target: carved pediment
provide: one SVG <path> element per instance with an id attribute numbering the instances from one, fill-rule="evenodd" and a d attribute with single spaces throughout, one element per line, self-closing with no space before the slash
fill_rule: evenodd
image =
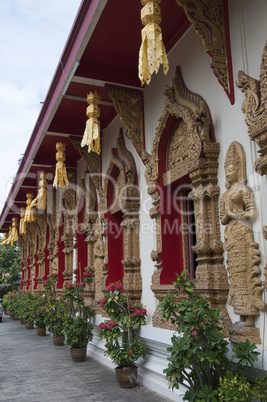
<path id="1" fill-rule="evenodd" d="M 165 92 L 166 98 L 166 102 L 165 111 L 162 118 L 166 120 L 157 134 L 160 138 L 170 115 L 177 117 L 177 123 L 170 138 L 167 151 L 167 161 L 166 172 L 163 177 L 164 179 L 164 186 L 188 174 L 195 169 L 197 163 L 204 149 L 204 144 L 211 143 L 210 130 L 211 124 L 208 107 L 202 97 L 189 91 L 184 84 L 179 67 L 177 67 L 176 75 L 173 81 L 173 87 L 167 87 Z"/>

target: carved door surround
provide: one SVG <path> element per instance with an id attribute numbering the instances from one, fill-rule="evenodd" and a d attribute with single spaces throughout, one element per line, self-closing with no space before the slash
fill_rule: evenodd
<path id="1" fill-rule="evenodd" d="M 146 166 L 145 175 L 149 194 L 152 198 L 153 206 L 150 211 L 150 218 L 155 219 L 156 229 L 156 250 L 152 251 L 151 257 L 155 264 L 156 270 L 153 275 L 151 288 L 158 300 L 162 301 L 171 284 L 161 284 L 160 277 L 163 268 L 162 261 L 159 256 L 162 251 L 161 200 L 159 183 L 167 186 L 188 176 L 190 180 L 192 189 L 188 196 L 193 200 L 195 214 L 196 236 L 196 243 L 193 247 L 193 251 L 197 255 L 196 282 L 196 291 L 205 296 L 216 307 L 221 307 L 224 318 L 224 329 L 227 334 L 227 325 L 230 321 L 226 308 L 226 304 L 229 288 L 226 271 L 223 261 L 223 248 L 220 230 L 218 201 L 220 189 L 217 184 L 218 157 L 220 149 L 219 144 L 212 141 L 212 123 L 208 107 L 201 97 L 191 92 L 185 87 L 179 66 L 176 71 L 172 87 L 168 87 L 165 91 L 165 107 L 155 134 L 151 155 L 144 151 L 143 156 Z M 173 134 L 168 145 L 166 159 L 166 171 L 162 174 L 160 170 L 160 146 L 168 134 L 168 130 L 172 130 Z M 170 326 L 159 318 L 159 311 L 156 310 L 153 319 L 153 326 Z"/>
<path id="2" fill-rule="evenodd" d="M 75 265 L 79 280 L 82 280 L 82 272 L 85 270 L 90 270 L 94 272 L 94 245 L 96 241 L 94 234 L 95 223 L 97 218 L 97 197 L 95 187 L 88 172 L 85 172 L 85 178 L 81 179 L 78 191 L 76 204 L 77 210 L 77 223 L 75 247 L 78 248 L 76 255 L 76 261 Z M 93 281 L 89 288 L 87 284 L 84 293 L 90 304 L 93 306 L 95 301 L 95 275 Z M 86 259 L 86 264 L 85 261 L 82 267 L 80 259 Z M 78 254 L 81 249 L 83 249 L 83 255 Z"/>
<path id="3" fill-rule="evenodd" d="M 18 242 L 21 252 L 21 256 L 22 276 L 22 280 L 21 289 L 24 293 L 26 291 L 27 285 L 28 268 L 27 267 L 28 265 L 27 260 L 28 262 L 29 250 L 28 239 L 28 235 L 21 235 L 19 234 L 18 238 Z"/>
<path id="4" fill-rule="evenodd" d="M 45 211 L 44 213 L 40 214 L 36 214 L 37 228 L 38 244 L 38 248 L 37 253 L 38 259 L 37 264 L 38 262 L 39 270 L 37 280 L 38 284 L 37 285 L 37 292 L 38 292 L 42 293 L 45 273 L 45 254 L 44 250 L 46 246 L 47 232 L 47 219 Z"/>
<path id="5" fill-rule="evenodd" d="M 241 70 L 238 73 L 238 80 L 236 83 L 237 87 L 245 94 L 246 98 L 243 103 L 242 110 L 245 115 L 245 119 L 248 129 L 249 136 L 259 147 L 258 153 L 260 154 L 259 158 L 255 161 L 254 166 L 255 171 L 262 176 L 267 176 L 267 101 L 267 93 L 266 89 L 267 85 L 267 41 L 263 49 L 260 72 L 260 79 L 258 80 L 253 78 Z M 267 241 L 267 225 L 262 228 L 263 238 Z M 266 264 L 264 274 L 267 278 L 267 266 Z M 265 278 L 265 288 L 267 288 L 267 281 Z"/>
<path id="6" fill-rule="evenodd" d="M 28 234 L 26 236 L 26 243 L 29 249 L 28 257 L 27 262 L 28 260 L 28 280 L 27 289 L 31 292 L 35 291 L 34 290 L 34 281 L 36 277 L 36 269 L 35 256 L 37 252 L 37 233 L 36 222 L 32 222 L 27 224 L 27 230 Z"/>
<path id="7" fill-rule="evenodd" d="M 109 235 L 109 231 L 112 227 L 109 228 L 109 221 L 111 216 L 118 215 L 116 230 L 122 230 L 123 254 L 122 258 L 123 282 L 130 299 L 140 301 L 142 290 L 142 280 L 140 270 L 140 266 L 139 223 L 140 194 L 138 188 L 136 169 L 132 154 L 127 150 L 124 142 L 122 129 L 117 140 L 116 149 L 112 149 L 111 154 L 110 161 L 103 184 L 103 209 L 107 231 L 107 238 Z M 108 266 L 109 251 L 108 248 L 109 238 L 105 243 L 105 251 L 107 266 Z M 105 272 L 104 284 L 111 273 Z"/>

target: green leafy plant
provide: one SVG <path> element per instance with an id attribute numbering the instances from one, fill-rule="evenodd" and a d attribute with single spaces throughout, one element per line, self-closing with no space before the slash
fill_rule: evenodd
<path id="1" fill-rule="evenodd" d="M 252 394 L 256 397 L 262 402 L 267 402 L 267 377 L 263 377 L 265 378 L 255 380 L 255 384 L 252 388 Z"/>
<path id="2" fill-rule="evenodd" d="M 65 285 L 64 296 L 63 296 L 67 306 L 67 312 L 64 319 L 64 333 L 66 337 L 66 342 L 69 347 L 74 348 L 82 348 L 87 346 L 88 342 L 93 339 L 93 332 L 94 326 L 91 320 L 94 314 L 92 310 L 87 306 L 85 304 L 83 295 L 83 291 L 86 284 L 90 285 L 93 279 L 92 272 L 86 272 L 82 275 L 84 280 L 82 283 L 68 284 Z"/>
<path id="3" fill-rule="evenodd" d="M 181 383 L 189 390 L 185 393 L 184 400 L 192 401 L 205 400 L 214 400 L 211 398 L 216 398 L 216 391 L 219 384 L 220 378 L 224 378 L 227 372 L 234 372 L 238 370 L 240 366 L 248 364 L 253 365 L 256 360 L 259 353 L 255 351 L 256 347 L 255 344 L 251 345 L 248 340 L 245 344 L 236 344 L 233 349 L 234 353 L 233 358 L 238 359 L 235 364 L 227 358 L 228 348 L 228 343 L 224 336 L 220 323 L 222 319 L 220 315 L 220 311 L 210 307 L 209 302 L 202 296 L 194 292 L 195 285 L 190 275 L 184 270 L 181 275 L 177 275 L 177 279 L 174 283 L 174 289 L 170 290 L 164 300 L 159 306 L 161 309 L 161 315 L 177 325 L 177 333 L 172 336 L 172 346 L 167 349 L 170 354 L 168 367 L 164 371 L 171 387 L 178 388 Z M 205 391 L 205 398 L 201 397 Z M 183 299 L 178 302 L 179 297 Z"/>
<path id="4" fill-rule="evenodd" d="M 36 296 L 36 298 L 34 304 L 34 309 L 33 316 L 34 322 L 37 328 L 46 328 L 48 320 L 47 302 L 47 298 L 46 297 Z"/>
<path id="5" fill-rule="evenodd" d="M 48 280 L 44 282 L 44 291 L 47 298 L 47 303 L 45 307 L 47 315 L 46 320 L 46 325 L 49 331 L 55 336 L 60 336 L 64 335 L 64 320 L 67 310 L 67 306 L 63 299 L 61 298 L 58 299 L 56 295 L 56 286 L 58 279 L 56 275 L 52 275 Z"/>
<path id="6" fill-rule="evenodd" d="M 233 401 L 242 402 L 251 402 L 253 394 L 252 393 L 249 381 L 244 375 L 234 374 L 229 371 L 225 373 L 224 377 L 220 378 L 218 388 L 218 396 L 220 401 L 229 402 L 235 402 Z"/>
<path id="7" fill-rule="evenodd" d="M 146 346 L 140 341 L 138 333 L 141 326 L 146 320 L 147 312 L 142 304 L 131 304 L 125 294 L 123 285 L 119 282 L 115 282 L 107 287 L 108 293 L 101 302 L 103 308 L 110 318 L 110 320 L 103 322 L 99 325 L 99 333 L 100 339 L 106 339 L 106 348 L 105 355 L 108 355 L 111 359 L 119 368 L 128 367 L 134 367 L 135 361 L 142 357 L 146 357 Z"/>

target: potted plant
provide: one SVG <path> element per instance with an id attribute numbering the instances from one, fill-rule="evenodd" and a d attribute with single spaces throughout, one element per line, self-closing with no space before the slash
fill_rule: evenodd
<path id="1" fill-rule="evenodd" d="M 35 297 L 32 293 L 28 292 L 24 293 L 18 293 L 17 298 L 17 314 L 22 323 L 26 323 L 25 324 L 26 329 L 33 329 L 34 325 L 34 303 Z"/>
<path id="2" fill-rule="evenodd" d="M 223 400 L 228 401 L 237 400 L 232 397 L 238 393 L 238 387 L 242 388 L 242 395 L 249 398 L 248 386 L 249 382 L 239 375 L 238 370 L 248 363 L 253 366 L 259 353 L 255 352 L 256 346 L 248 341 L 244 343 L 237 343 L 233 348 L 233 358 L 238 360 L 234 363 L 227 357 L 228 349 L 228 343 L 222 330 L 220 311 L 210 307 L 209 302 L 202 296 L 194 292 L 195 285 L 188 271 L 183 271 L 181 275 L 177 275 L 177 279 L 174 283 L 174 288 L 168 292 L 166 297 L 159 306 L 162 310 L 161 315 L 177 325 L 177 331 L 172 338 L 172 346 L 167 349 L 170 354 L 168 367 L 164 371 L 171 387 L 178 389 L 181 383 L 188 388 L 183 399 L 187 401 L 197 401 L 201 400 L 210 401 Z M 178 302 L 180 296 L 184 299 Z M 249 399 L 237 399 L 245 401 Z"/>
<path id="3" fill-rule="evenodd" d="M 94 326 L 91 320 L 94 314 L 92 310 L 84 304 L 83 290 L 86 284 L 90 285 L 92 282 L 92 272 L 87 272 L 83 274 L 84 282 L 80 283 L 70 284 L 65 284 L 64 298 L 67 304 L 67 312 L 64 321 L 64 331 L 66 338 L 66 343 L 70 348 L 71 357 L 74 362 L 84 361 L 86 358 L 87 348 L 88 342 L 92 340 Z"/>
<path id="4" fill-rule="evenodd" d="M 64 320 L 66 312 L 66 304 L 62 298 L 57 298 L 56 293 L 56 284 L 58 280 L 57 275 L 51 275 L 49 279 L 44 282 L 44 291 L 48 301 L 46 305 L 46 313 L 47 311 L 46 324 L 47 328 L 52 334 L 53 338 L 53 342 L 55 346 L 63 346 L 65 338 L 64 331 Z"/>
<path id="5" fill-rule="evenodd" d="M 36 299 L 34 305 L 34 311 L 33 313 L 34 323 L 36 327 L 36 331 L 38 336 L 45 336 L 46 332 L 47 319 L 48 319 L 47 309 L 46 304 L 47 306 L 47 299 L 46 297 L 36 296 Z"/>
<path id="6" fill-rule="evenodd" d="M 130 303 L 127 297 L 123 286 L 120 282 L 116 282 L 107 287 L 108 292 L 101 302 L 102 307 L 110 319 L 99 324 L 99 333 L 100 339 L 106 339 L 106 348 L 105 355 L 108 355 L 117 367 L 115 368 L 117 380 L 121 388 L 131 388 L 136 384 L 137 376 L 137 367 L 134 363 L 140 358 L 146 356 L 146 348 L 145 344 L 141 342 L 138 334 L 141 326 L 146 320 L 147 312 L 142 304 L 134 304 Z"/>
<path id="7" fill-rule="evenodd" d="M 12 293 L 13 292 L 9 292 L 3 296 L 2 306 L 5 314 L 8 315 L 10 315 L 10 308 L 12 301 L 11 303 Z"/>

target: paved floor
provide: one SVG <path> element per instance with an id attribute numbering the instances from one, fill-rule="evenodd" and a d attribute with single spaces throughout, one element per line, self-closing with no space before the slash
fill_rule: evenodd
<path id="1" fill-rule="evenodd" d="M 55 347 L 49 334 L 44 337 L 37 336 L 35 329 L 27 330 L 19 321 L 15 321 L 8 316 L 4 316 L 0 328 L 0 401 L 42 402 L 46 401 L 53 402 L 73 401 L 78 402 L 88 401 L 103 402 L 134 402 L 138 401 L 147 402 L 160 402 L 171 401 L 139 384 L 134 389 L 120 389 L 117 383 L 114 371 L 99 363 L 88 356 L 85 362 L 79 363 L 72 362 L 68 346 Z"/>

